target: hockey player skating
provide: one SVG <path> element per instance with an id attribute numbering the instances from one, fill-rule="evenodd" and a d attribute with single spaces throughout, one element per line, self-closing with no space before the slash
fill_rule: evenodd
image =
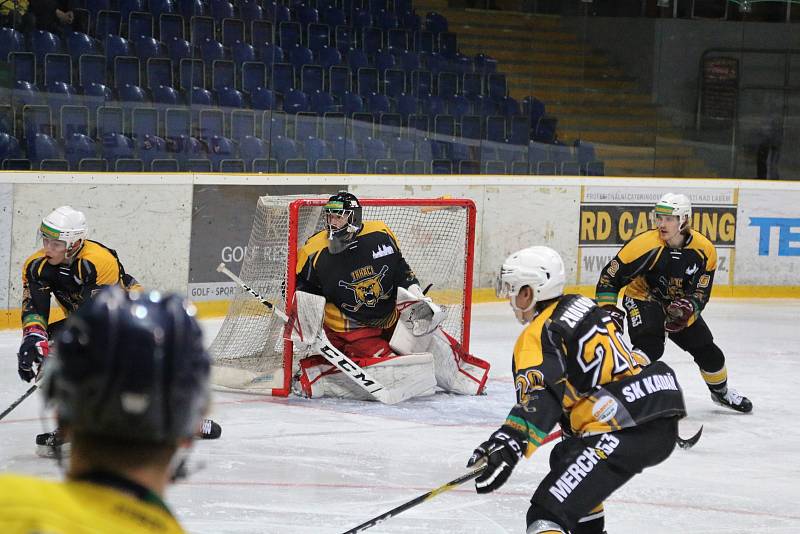
<path id="1" fill-rule="evenodd" d="M 308 239 L 298 254 L 296 277 L 298 291 L 324 296 L 324 309 L 317 310 L 331 344 L 390 388 L 409 388 L 405 398 L 432 393 L 436 385 L 446 391 L 474 395 L 483 391 L 489 367 L 487 362 L 463 352 L 457 342 L 439 327 L 446 316 L 444 311 L 423 294 L 415 274 L 402 255 L 395 235 L 382 221 L 362 221 L 362 208 L 355 195 L 343 191 L 331 197 L 323 208 L 326 228 Z M 311 397 L 331 396 L 350 398 L 370 398 L 322 357 L 313 355 L 302 359 L 295 387 L 301 394 Z"/>
<path id="2" fill-rule="evenodd" d="M 48 356 L 49 341 L 64 324 L 63 320 L 50 322 L 51 296 L 55 298 L 66 316 L 75 312 L 103 287 L 115 285 L 128 290 L 140 288 L 139 284 L 131 275 L 127 274 L 115 251 L 96 241 L 88 239 L 88 226 L 85 215 L 69 206 L 62 206 L 53 211 L 43 219 L 39 229 L 42 247 L 25 261 L 22 272 L 23 291 L 22 308 L 22 327 L 23 338 L 18 355 L 18 373 L 22 380 L 29 382 L 36 377 L 44 360 Z M 36 436 L 37 454 L 48 456 L 64 443 L 63 436 L 57 430 Z"/>
<path id="3" fill-rule="evenodd" d="M 686 195 L 668 193 L 661 197 L 652 213 L 652 223 L 655 229 L 644 232 L 627 243 L 603 269 L 596 287 L 596 301 L 611 313 L 622 326 L 625 313 L 616 307 L 618 294 L 625 287 L 623 306 L 627 312 L 627 321 L 630 339 L 634 347 L 644 352 L 653 361 L 660 359 L 663 354 L 666 337 L 692 355 L 709 389 L 714 402 L 740 412 L 752 412 L 752 402 L 727 385 L 728 375 L 723 352 L 714 342 L 713 336 L 701 314 L 710 297 L 717 261 L 715 246 L 703 235 L 691 229 L 692 209 L 690 201 Z"/>
<path id="4" fill-rule="evenodd" d="M 487 466 L 475 482 L 477 493 L 489 493 L 503 486 L 520 458 L 531 455 L 543 442 L 552 428 L 560 421 L 564 439 L 553 448 L 550 458 L 550 470 L 533 495 L 527 517 L 527 534 L 602 534 L 604 526 L 603 501 L 638 473 L 665 460 L 674 449 L 679 419 L 685 416 L 683 396 L 673 370 L 661 361 L 641 367 L 646 359 L 631 350 L 609 315 L 588 298 L 576 295 L 563 294 L 565 280 L 564 265 L 558 253 L 547 247 L 536 246 L 521 250 L 509 256 L 502 265 L 497 284 L 497 297 L 508 298 L 518 320 L 527 325 L 516 342 L 512 359 L 517 401 L 502 426 L 474 451 L 466 466 L 476 466 L 485 461 Z"/>
<path id="5" fill-rule="evenodd" d="M 166 487 L 178 472 L 182 458 L 209 405 L 210 358 L 203 348 L 201 332 L 192 309 L 178 296 L 164 296 L 156 292 L 129 295 L 117 286 L 103 290 L 89 303 L 72 315 L 56 338 L 57 355 L 47 366 L 42 386 L 48 404 L 54 408 L 60 426 L 72 440 L 72 452 L 63 482 L 13 475 L 0 475 L 0 520 L 4 534 L 39 532 L 175 533 L 184 532 L 163 500 Z"/>

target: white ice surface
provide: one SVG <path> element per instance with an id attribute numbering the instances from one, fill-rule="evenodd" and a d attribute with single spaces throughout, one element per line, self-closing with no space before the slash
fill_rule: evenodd
<path id="1" fill-rule="evenodd" d="M 260 397 L 227 393 L 215 393 L 212 416 L 224 426 L 221 440 L 198 443 L 192 458 L 206 467 L 168 491 L 168 501 L 191 533 L 340 533 L 463 474 L 470 452 L 500 424 L 514 401 L 510 364 L 512 347 L 520 328 L 506 304 L 487 304 L 474 307 L 471 352 L 493 363 L 487 397 L 469 398 L 441 394 L 392 407 L 366 402 Z M 752 415 L 737 414 L 713 405 L 691 357 L 668 342 L 664 359 L 675 368 L 685 390 L 690 416 L 681 423 L 684 437 L 705 425 L 700 443 L 690 451 L 676 450 L 666 462 L 641 474 L 606 501 L 606 522 L 608 533 L 771 533 L 800 534 L 800 427 L 797 414 L 797 392 L 800 385 L 800 300 L 742 301 L 716 299 L 704 314 L 727 358 L 731 386 L 750 397 L 756 406 Z M 475 495 L 471 482 L 411 509 L 369 531 L 376 533 L 523 533 L 529 498 L 546 470 L 550 444 L 519 464 L 506 486 L 487 496 Z M 0 422 L 0 471 L 61 477 L 57 464 L 34 456 L 34 434 L 53 428 L 52 418 L 43 415 L 38 393 Z M 20 340 L 17 332 L 1 331 L 0 342 L 0 409 L 4 409 L 28 387 L 17 378 L 15 354 Z M 212 336 L 219 325 L 219 320 L 204 324 Z"/>

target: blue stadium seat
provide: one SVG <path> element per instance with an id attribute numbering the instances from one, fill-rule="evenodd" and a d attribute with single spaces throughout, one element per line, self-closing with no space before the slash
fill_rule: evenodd
<path id="1" fill-rule="evenodd" d="M 469 100 L 462 95 L 453 95 L 448 102 L 448 106 L 451 114 L 453 115 L 458 119 L 465 115 L 472 114 L 472 106 Z"/>
<path id="2" fill-rule="evenodd" d="M 483 118 L 475 115 L 465 115 L 461 117 L 461 136 L 470 139 L 482 139 L 482 128 Z"/>
<path id="3" fill-rule="evenodd" d="M 387 48 L 395 50 L 409 50 L 409 35 L 407 29 L 390 29 L 387 33 Z"/>
<path id="4" fill-rule="evenodd" d="M 131 12 L 128 17 L 128 39 L 134 41 L 139 40 L 142 36 L 147 37 L 154 37 L 154 19 L 152 14 L 145 12 L 137 11 L 135 12 Z"/>
<path id="5" fill-rule="evenodd" d="M 136 158 L 120 158 L 116 160 L 114 168 L 115 172 L 140 173 L 144 171 L 144 164 L 143 160 Z"/>
<path id="6" fill-rule="evenodd" d="M 221 33 L 223 46 L 232 47 L 237 42 L 245 42 L 245 24 L 242 19 L 226 18 L 222 20 L 222 29 Z"/>
<path id="7" fill-rule="evenodd" d="M 139 156 L 143 161 L 146 169 L 150 169 L 153 160 L 165 158 L 167 154 L 166 143 L 164 139 L 154 134 L 145 134 L 137 138 L 137 143 Z"/>
<path id="8" fill-rule="evenodd" d="M 275 24 L 278 24 L 285 21 L 289 21 L 291 17 L 289 8 L 274 1 L 270 2 L 265 0 L 264 6 L 265 14 L 265 18 L 271 21 Z"/>
<path id="9" fill-rule="evenodd" d="M 361 158 L 361 154 L 354 140 L 345 138 L 340 136 L 333 140 L 329 141 L 331 149 L 331 153 L 334 158 L 338 160 L 344 165 L 346 160 Z"/>
<path id="10" fill-rule="evenodd" d="M 96 18 L 97 14 L 100 10 L 108 10 L 112 9 L 111 0 L 97 0 L 90 2 L 85 2 L 81 7 L 87 8 L 92 17 L 92 18 Z"/>
<path id="11" fill-rule="evenodd" d="M 171 145 L 168 141 L 167 148 L 169 152 L 171 152 L 178 161 L 183 170 L 187 170 L 184 167 L 187 161 L 201 159 L 207 162 L 210 170 L 210 165 L 206 157 L 206 152 L 201 142 L 196 138 L 182 134 L 173 138 Z"/>
<path id="12" fill-rule="evenodd" d="M 311 111 L 320 115 L 324 115 L 326 113 L 334 111 L 335 103 L 332 95 L 326 91 L 317 90 L 311 94 Z"/>
<path id="13" fill-rule="evenodd" d="M 173 74 L 172 63 L 170 59 L 166 58 L 148 58 L 146 66 L 146 87 L 152 90 L 159 86 L 173 87 L 174 83 L 172 78 Z"/>
<path id="14" fill-rule="evenodd" d="M 109 167 L 113 168 L 116 160 L 121 158 L 130 159 L 135 157 L 133 140 L 126 136 L 120 133 L 107 133 L 101 138 L 102 146 L 102 157 L 109 162 Z"/>
<path id="15" fill-rule="evenodd" d="M 408 139 L 400 137 L 397 137 L 390 139 L 391 157 L 400 162 L 416 159 L 416 151 L 414 142 Z"/>
<path id="16" fill-rule="evenodd" d="M 107 35 L 120 35 L 121 25 L 122 21 L 120 12 L 111 10 L 100 10 L 95 18 L 95 28 L 94 35 L 98 35 L 102 36 Z"/>
<path id="17" fill-rule="evenodd" d="M 481 95 L 476 95 L 470 99 L 475 113 L 484 116 L 496 115 L 496 106 L 494 101 L 487 96 Z"/>
<path id="18" fill-rule="evenodd" d="M 19 52 L 25 50 L 24 39 L 22 33 L 14 29 L 6 27 L 2 27 L 0 30 L 0 61 L 6 61 L 10 52 Z"/>
<path id="19" fill-rule="evenodd" d="M 0 161 L 3 161 L 7 159 L 17 159 L 21 157 L 21 150 L 18 141 L 14 136 L 4 132 L 0 132 Z"/>
<path id="20" fill-rule="evenodd" d="M 263 62 L 269 65 L 280 63 L 284 63 L 285 57 L 283 49 L 279 46 L 269 43 L 264 43 L 260 46 L 259 51 L 260 57 Z"/>
<path id="21" fill-rule="evenodd" d="M 72 70 L 71 57 L 67 54 L 62 54 L 52 53 L 45 56 L 44 69 L 44 81 L 45 85 L 50 85 L 55 82 L 64 82 L 68 84 L 72 84 Z"/>
<path id="22" fill-rule="evenodd" d="M 173 36 L 170 40 L 166 41 L 167 45 L 168 56 L 174 64 L 179 64 L 184 58 L 188 59 L 192 58 L 194 54 L 192 45 L 187 41 L 177 36 Z"/>
<path id="23" fill-rule="evenodd" d="M 140 59 L 141 63 L 146 63 L 149 58 L 166 57 L 167 54 L 162 50 L 162 46 L 160 42 L 154 38 L 149 36 L 138 36 L 133 40 L 136 56 Z"/>
<path id="24" fill-rule="evenodd" d="M 8 56 L 11 67 L 11 77 L 16 82 L 20 81 L 29 82 L 32 84 L 36 84 L 36 59 L 33 53 L 27 52 L 10 52 Z"/>
<path id="25" fill-rule="evenodd" d="M 375 20 L 376 25 L 383 30 L 387 31 L 399 28 L 399 20 L 396 14 L 391 11 L 387 10 L 381 10 Z"/>
<path id="26" fill-rule="evenodd" d="M 205 63 L 209 65 L 216 60 L 222 60 L 226 59 L 225 49 L 222 43 L 210 38 L 207 38 L 201 42 L 199 50 L 201 57 Z"/>
<path id="27" fill-rule="evenodd" d="M 289 50 L 288 49 L 301 42 L 301 37 L 302 33 L 300 24 L 297 22 L 283 21 L 278 26 L 278 42 L 282 48 Z"/>
<path id="28" fill-rule="evenodd" d="M 398 174 L 398 162 L 393 159 L 379 159 L 374 162 L 373 168 L 374 170 L 374 174 Z"/>
<path id="29" fill-rule="evenodd" d="M 329 148 L 324 140 L 317 138 L 307 138 L 304 143 L 306 159 L 309 163 L 309 166 L 312 170 L 316 168 L 317 161 L 331 158 L 331 153 Z"/>
<path id="30" fill-rule="evenodd" d="M 79 133 L 85 135 L 89 135 L 89 109 L 85 106 L 77 106 L 67 105 L 62 107 L 59 111 L 61 127 L 59 129 L 60 135 L 62 139 L 73 133 Z"/>
<path id="31" fill-rule="evenodd" d="M 499 100 L 507 96 L 507 83 L 505 74 L 495 73 L 487 75 L 487 95 L 494 100 Z"/>
<path id="32" fill-rule="evenodd" d="M 203 109 L 199 111 L 199 118 L 196 135 L 195 136 L 200 139 L 206 140 L 214 136 L 220 136 L 224 135 L 224 114 L 222 110 L 216 109 Z"/>
<path id="33" fill-rule="evenodd" d="M 446 113 L 446 104 L 443 98 L 429 94 L 425 95 L 421 95 L 419 99 L 421 111 L 425 114 L 432 116 L 440 115 Z"/>
<path id="34" fill-rule="evenodd" d="M 372 27 L 367 27 L 362 30 L 361 49 L 367 51 L 371 54 L 373 54 L 377 51 L 383 49 L 383 41 L 384 39 L 383 32 L 380 28 Z"/>
<path id="35" fill-rule="evenodd" d="M 254 47 L 249 43 L 241 41 L 237 41 L 230 45 L 232 59 L 239 69 L 246 62 L 252 62 L 256 61 L 256 55 Z"/>
<path id="36" fill-rule="evenodd" d="M 361 159 L 347 159 L 344 163 L 344 172 L 347 174 L 367 174 L 369 171 L 369 166 L 367 160 Z"/>
<path id="37" fill-rule="evenodd" d="M 300 3 L 302 4 L 295 4 L 293 9 L 294 15 L 293 19 L 299 22 L 302 27 L 306 27 L 310 24 L 319 22 L 319 17 L 317 9 L 308 5 Z"/>
<path id="38" fill-rule="evenodd" d="M 220 106 L 234 108 L 241 108 L 245 107 L 245 102 L 244 95 L 236 89 L 232 87 L 222 87 L 217 90 L 217 101 Z"/>
<path id="39" fill-rule="evenodd" d="M 503 175 L 507 173 L 507 169 L 506 162 L 497 160 L 488 160 L 484 162 L 484 174 Z M 512 170 L 511 174 L 528 175 L 529 171 L 526 163 L 522 162 L 512 162 Z M 515 169 L 514 165 L 519 165 Z"/>
<path id="40" fill-rule="evenodd" d="M 189 90 L 195 87 L 205 88 L 205 65 L 201 59 L 195 59 L 185 58 L 180 60 L 179 67 L 179 88 L 183 90 Z"/>
<path id="41" fill-rule="evenodd" d="M 341 101 L 342 111 L 347 117 L 351 117 L 355 113 L 359 113 L 364 111 L 364 106 L 363 99 L 358 95 L 350 92 L 346 92 L 341 95 Z"/>
<path id="42" fill-rule="evenodd" d="M 119 56 L 131 56 L 131 46 L 129 41 L 118 35 L 108 35 L 105 40 L 105 52 L 107 64 L 112 66 L 115 62 L 115 59 Z"/>
<path id="43" fill-rule="evenodd" d="M 295 141 L 279 135 L 272 137 L 271 150 L 271 155 L 278 161 L 280 169 L 284 169 L 286 161 L 292 159 L 297 159 L 300 155 Z"/>
<path id="44" fill-rule="evenodd" d="M 255 21 L 261 21 L 264 17 L 263 10 L 258 1 L 254 0 L 244 0 L 239 6 L 241 16 L 244 20 Z"/>
<path id="45" fill-rule="evenodd" d="M 443 32 L 438 35 L 438 51 L 441 56 L 448 58 L 455 58 L 458 52 L 458 47 L 457 34 L 450 32 Z"/>
<path id="46" fill-rule="evenodd" d="M 535 141 L 549 144 L 553 144 L 555 141 L 558 119 L 549 115 L 545 115 L 540 117 L 535 126 L 533 137 Z"/>
<path id="47" fill-rule="evenodd" d="M 499 142 L 505 142 L 506 136 L 506 121 L 504 116 L 489 116 L 486 120 L 486 139 L 490 141 Z"/>
<path id="48" fill-rule="evenodd" d="M 183 16 L 176 14 L 162 14 L 159 18 L 159 37 L 162 42 L 169 43 L 174 39 L 185 40 Z"/>
<path id="49" fill-rule="evenodd" d="M 397 99 L 406 93 L 406 76 L 405 71 L 397 69 L 388 69 L 384 71 L 383 84 L 383 92 L 388 96 Z"/>
<path id="50" fill-rule="evenodd" d="M 117 88 L 117 95 L 119 100 L 123 102 L 129 102 L 142 103 L 147 101 L 146 95 L 143 89 L 136 85 L 126 83 Z"/>
<path id="51" fill-rule="evenodd" d="M 233 5 L 227 0 L 211 0 L 208 2 L 210 9 L 209 13 L 211 17 L 217 21 L 221 21 L 226 18 L 232 18 L 234 15 Z"/>
<path id="52" fill-rule="evenodd" d="M 309 138 L 316 138 L 319 134 L 319 128 L 320 118 L 315 113 L 307 112 L 302 112 L 295 115 L 294 125 L 294 136 L 295 140 L 302 142 Z"/>
<path id="53" fill-rule="evenodd" d="M 225 137 L 215 135 L 209 138 L 208 143 L 208 157 L 211 162 L 213 172 L 220 172 L 220 164 L 222 160 L 227 160 L 235 158 L 235 150 L 234 143 L 229 139 Z"/>
<path id="54" fill-rule="evenodd" d="M 84 96 L 84 104 L 88 107 L 91 117 L 96 117 L 98 107 L 103 106 L 108 102 L 113 101 L 113 93 L 111 89 L 104 84 L 96 83 L 92 83 L 83 86 L 82 89 Z"/>
<path id="55" fill-rule="evenodd" d="M 24 105 L 22 108 L 22 137 L 29 143 L 37 133 L 42 133 L 51 136 L 55 135 L 53 122 L 50 108 L 45 105 Z"/>
<path id="56" fill-rule="evenodd" d="M 350 92 L 351 88 L 351 72 L 348 66 L 331 66 L 328 71 L 328 89 L 335 97 L 341 97 L 346 93 Z"/>
<path id="57" fill-rule="evenodd" d="M 8 104 L 6 105 L 0 105 L 0 132 L 7 133 L 13 135 L 15 132 L 14 128 L 16 124 L 15 120 L 14 109 L 12 105 Z"/>
<path id="58" fill-rule="evenodd" d="M 173 13 L 175 10 L 175 8 L 172 0 L 150 0 L 149 4 L 150 10 L 154 17 L 159 17 L 163 13 Z"/>
<path id="59" fill-rule="evenodd" d="M 166 107 L 162 105 L 155 108 L 144 106 L 133 107 L 131 111 L 131 132 L 134 139 L 139 140 L 148 135 L 155 135 L 159 134 L 159 115 L 163 115 L 158 108 Z"/>
<path id="60" fill-rule="evenodd" d="M 431 72 L 426 70 L 415 70 L 411 72 L 411 93 L 420 96 L 433 94 L 433 77 Z"/>
<path id="61" fill-rule="evenodd" d="M 118 0 L 118 7 L 123 21 L 127 21 L 131 12 L 145 12 L 145 8 L 143 0 Z"/>
<path id="62" fill-rule="evenodd" d="M 364 158 L 372 164 L 379 159 L 385 159 L 388 155 L 385 144 L 382 140 L 376 138 L 368 137 L 363 141 L 363 152 Z"/>
<path id="63" fill-rule="evenodd" d="M 415 96 L 408 94 L 401 94 L 396 97 L 397 107 L 397 111 L 403 118 L 407 122 L 409 115 L 416 114 L 418 110 L 418 101 Z"/>
<path id="64" fill-rule="evenodd" d="M 248 94 L 252 94 L 257 88 L 267 86 L 268 82 L 268 73 L 266 65 L 260 61 L 248 61 L 241 64 L 241 83 L 242 91 Z"/>
<path id="65" fill-rule="evenodd" d="M 304 65 L 313 64 L 314 60 L 312 51 L 304 46 L 303 46 L 298 43 L 293 46 L 288 48 L 289 52 L 289 58 L 290 62 L 294 67 L 298 73 Z"/>
<path id="66" fill-rule="evenodd" d="M 310 110 L 309 98 L 307 94 L 302 91 L 291 88 L 285 96 L 284 103 L 284 111 L 291 114 Z"/>
<path id="67" fill-rule="evenodd" d="M 234 159 L 224 159 L 220 161 L 219 172 L 224 174 L 245 173 L 246 169 L 244 161 L 240 159 L 232 158 Z"/>
<path id="68" fill-rule="evenodd" d="M 381 49 L 374 52 L 374 57 L 375 67 L 379 72 L 382 76 L 384 74 L 385 70 L 394 68 L 396 64 L 396 60 L 394 55 L 388 50 Z"/>
<path id="69" fill-rule="evenodd" d="M 208 173 L 212 172 L 212 168 L 211 161 L 201 156 L 193 158 L 189 158 L 179 161 L 181 171 L 185 172 L 202 173 Z"/>
<path id="70" fill-rule="evenodd" d="M 174 107 L 182 103 L 179 93 L 172 87 L 164 85 L 158 85 L 151 89 L 154 103 L 169 105 Z"/>
<path id="71" fill-rule="evenodd" d="M 355 48 L 350 48 L 347 52 L 347 61 L 348 65 L 353 72 L 358 72 L 358 69 L 362 68 L 369 67 L 369 61 L 367 56 L 363 50 Z"/>
<path id="72" fill-rule="evenodd" d="M 270 110 L 275 108 L 275 99 L 273 91 L 271 89 L 264 87 L 256 87 L 251 94 L 251 104 L 254 109 L 263 110 Z"/>
<path id="73" fill-rule="evenodd" d="M 81 32 L 70 32 L 66 37 L 67 50 L 71 57 L 74 64 L 78 65 L 80 56 L 86 54 L 98 54 L 102 52 L 99 45 L 95 39 Z"/>
<path id="74" fill-rule="evenodd" d="M 107 172 L 108 168 L 107 162 L 105 159 L 95 158 L 85 158 L 79 161 L 78 168 L 78 172 L 91 172 L 95 173 L 100 172 Z"/>
<path id="75" fill-rule="evenodd" d="M 192 87 L 191 90 L 187 91 L 187 104 L 190 106 L 204 106 L 208 107 L 213 106 L 214 102 L 212 93 L 206 89 L 201 87 Z"/>
<path id="76" fill-rule="evenodd" d="M 269 157 L 269 147 L 265 141 L 255 136 L 247 136 L 241 140 L 239 148 L 239 157 L 244 160 L 247 170 L 253 170 L 253 160 Z"/>
<path id="77" fill-rule="evenodd" d="M 321 11 L 321 21 L 332 27 L 334 27 L 346 24 L 346 15 L 343 9 L 332 5 Z"/>
<path id="78" fill-rule="evenodd" d="M 323 137 L 327 142 L 332 143 L 336 140 L 342 138 L 352 139 L 348 134 L 348 121 L 346 121 L 344 113 L 337 111 L 324 113 L 324 120 L 322 121 L 323 133 Z"/>
<path id="79" fill-rule="evenodd" d="M 424 113 L 410 114 L 408 120 L 408 127 L 411 135 L 427 135 L 430 128 L 430 119 L 428 115 Z"/>
<path id="80" fill-rule="evenodd" d="M 536 166 L 536 175 L 558 175 L 557 171 L 556 162 L 552 161 L 539 161 Z"/>
<path id="81" fill-rule="evenodd" d="M 251 20 L 251 27 L 250 42 L 257 48 L 265 44 L 274 42 L 274 30 L 273 23 L 267 20 L 251 19 L 246 18 L 246 20 Z"/>
<path id="82" fill-rule="evenodd" d="M 219 91 L 226 87 L 234 88 L 236 84 L 236 70 L 234 62 L 229 60 L 222 60 L 218 59 L 213 61 L 212 66 L 212 90 Z"/>
<path id="83" fill-rule="evenodd" d="M 278 173 L 278 163 L 276 159 L 272 158 L 260 158 L 253 160 L 252 166 L 252 172 L 257 173 Z"/>
<path id="84" fill-rule="evenodd" d="M 321 49 L 330 45 L 330 27 L 326 24 L 312 23 L 308 25 L 308 48 L 316 53 L 321 50 Z"/>
<path id="85" fill-rule="evenodd" d="M 429 31 L 419 30 L 421 31 L 415 31 L 413 36 L 414 44 L 414 49 L 420 52 L 425 52 L 429 53 L 434 51 L 434 34 Z"/>
<path id="86" fill-rule="evenodd" d="M 442 15 L 434 11 L 432 11 L 427 13 L 425 23 L 427 30 L 435 34 L 437 34 L 448 31 L 448 22 L 446 18 Z"/>
<path id="87" fill-rule="evenodd" d="M 376 120 L 381 116 L 379 115 L 390 112 L 390 103 L 387 96 L 373 92 L 367 96 L 368 110 L 373 116 Z"/>
<path id="88" fill-rule="evenodd" d="M 65 157 L 68 162 L 72 170 L 78 170 L 79 162 L 83 159 L 92 158 L 97 158 L 97 147 L 95 141 L 86 135 L 78 133 L 73 133 L 65 137 Z"/>
<path id="89" fill-rule="evenodd" d="M 307 174 L 311 171 L 308 162 L 305 158 L 295 158 L 286 160 L 284 167 L 284 172 L 291 174 Z"/>
<path id="90" fill-rule="evenodd" d="M 400 66 L 409 74 L 416 70 L 422 70 L 422 66 L 420 56 L 417 52 L 411 51 L 402 51 L 399 56 L 400 60 Z"/>
<path id="91" fill-rule="evenodd" d="M 138 58 L 130 56 L 117 56 L 114 62 L 114 86 L 118 88 L 124 85 L 131 85 L 140 86 L 140 64 Z"/>
<path id="92" fill-rule="evenodd" d="M 371 14 L 366 10 L 354 9 L 351 18 L 351 26 L 358 31 L 374 26 L 373 22 L 373 18 Z"/>
<path id="93" fill-rule="evenodd" d="M 177 173 L 179 170 L 179 165 L 177 160 L 167 157 L 161 158 L 153 159 L 150 165 L 151 172 L 173 173 Z M 165 156 L 169 156 L 169 154 L 165 154 Z"/>
<path id="94" fill-rule="evenodd" d="M 451 72 L 440 72 L 437 77 L 437 90 L 436 94 L 440 96 L 449 97 L 458 93 L 458 74 Z"/>
<path id="95" fill-rule="evenodd" d="M 605 170 L 603 161 L 589 161 L 584 167 L 583 174 L 590 176 L 605 176 Z"/>
<path id="96" fill-rule="evenodd" d="M 271 110 L 264 111 L 262 118 L 262 137 L 265 139 L 272 139 L 278 136 L 286 136 L 288 118 L 286 112 Z"/>
<path id="97" fill-rule="evenodd" d="M 506 96 L 497 100 L 497 105 L 498 113 L 505 115 L 507 117 L 511 117 L 521 115 L 520 108 L 518 101 L 514 98 L 510 96 Z"/>
<path id="98" fill-rule="evenodd" d="M 176 139 L 189 136 L 191 129 L 191 115 L 189 110 L 181 108 L 171 108 L 166 110 L 165 119 L 165 137 L 169 139 Z"/>
<path id="99" fill-rule="evenodd" d="M 519 116 L 512 116 L 508 125 L 508 142 L 517 145 L 527 145 L 530 137 L 530 122 L 527 116 L 517 115 Z"/>
<path id="100" fill-rule="evenodd" d="M 355 31 L 348 25 L 336 25 L 334 32 L 335 37 L 334 42 L 335 47 L 343 56 L 347 54 L 350 49 L 352 49 L 355 43 Z"/>
<path id="101" fill-rule="evenodd" d="M 398 11 L 401 15 L 401 23 L 402 27 L 407 29 L 412 32 L 418 32 L 421 28 L 421 20 L 419 16 L 410 7 L 407 9 Z"/>
<path id="102" fill-rule="evenodd" d="M 275 63 L 272 67 L 272 87 L 277 93 L 286 94 L 294 87 L 294 67 L 288 63 Z"/>
<path id="103" fill-rule="evenodd" d="M 207 40 L 213 40 L 215 37 L 214 19 L 210 17 L 200 16 L 193 16 L 190 20 L 190 40 L 195 45 L 199 45 L 203 43 Z"/>
<path id="104" fill-rule="evenodd" d="M 202 0 L 177 0 L 177 5 L 174 11 L 179 13 L 188 19 L 189 19 L 193 16 L 201 16 L 205 15 L 205 9 Z"/>
<path id="105" fill-rule="evenodd" d="M 465 175 L 476 175 L 481 174 L 480 169 L 480 162 L 476 160 L 462 160 L 458 162 L 458 174 Z"/>
<path id="106" fill-rule="evenodd" d="M 101 55 L 85 54 L 80 56 L 78 65 L 79 83 L 83 88 L 93 84 L 97 84 L 106 85 L 106 67 L 105 58 Z"/>
<path id="107" fill-rule="evenodd" d="M 378 92 L 379 88 L 379 78 L 377 69 L 370 67 L 362 67 L 357 70 L 357 93 L 363 97 L 367 97 L 372 94 Z"/>
<path id="108" fill-rule="evenodd" d="M 61 41 L 59 37 L 52 33 L 40 30 L 37 30 L 32 33 L 31 40 L 31 50 L 34 54 L 38 63 L 43 65 L 46 54 L 53 53 L 60 53 L 62 50 Z"/>
<path id="109" fill-rule="evenodd" d="M 237 143 L 246 137 L 255 135 L 256 131 L 257 117 L 256 112 L 250 109 L 232 110 L 230 117 L 230 138 Z"/>
<path id="110" fill-rule="evenodd" d="M 67 161 L 62 159 L 45 159 L 40 161 L 39 169 L 43 171 L 54 172 L 65 172 L 69 170 L 69 165 Z"/>

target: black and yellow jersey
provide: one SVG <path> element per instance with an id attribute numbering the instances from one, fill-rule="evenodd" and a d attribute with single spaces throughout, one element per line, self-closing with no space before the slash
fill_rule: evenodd
<path id="1" fill-rule="evenodd" d="M 81 534 L 118 533 L 141 534 L 177 534 L 185 532 L 172 514 L 158 497 L 130 481 L 114 480 L 112 485 L 89 480 L 48 481 L 31 477 L 11 475 L 1 475 L 0 480 L 0 522 L 3 534 Z"/>
<path id="2" fill-rule="evenodd" d="M 531 456 L 558 421 L 568 428 L 563 429 L 577 435 L 593 435 L 635 426 L 657 418 L 685 415 L 683 397 L 674 372 L 662 361 L 643 367 L 606 312 L 590 299 L 579 295 L 563 295 L 542 309 L 520 335 L 514 348 L 513 365 L 517 402 L 504 423 L 523 433 L 527 439 L 526 455 Z"/>
<path id="3" fill-rule="evenodd" d="M 398 316 L 395 308 L 397 288 L 418 284 L 416 276 L 403 257 L 393 232 L 382 221 L 365 221 L 361 230 L 345 250 L 337 254 L 332 254 L 327 250 L 328 232 L 324 230 L 309 238 L 299 251 L 296 268 L 297 280 L 297 289 L 326 297 L 325 324 L 334 331 L 343 332 L 366 326 L 385 328 L 391 327 L 396 321 Z"/>
<path id="4" fill-rule="evenodd" d="M 51 295 L 55 297 L 65 314 L 73 313 L 102 286 L 119 285 L 127 289 L 138 288 L 138 282 L 126 273 L 115 251 L 98 242 L 86 240 L 82 247 L 69 264 L 53 265 L 49 264 L 42 249 L 33 254 L 25 261 L 22 273 L 23 290 L 22 311 L 22 328 L 38 325 L 46 329 L 49 323 L 50 301 Z"/>
<path id="5" fill-rule="evenodd" d="M 671 248 L 661 238 L 658 230 L 650 230 L 639 235 L 622 247 L 618 253 L 602 270 L 596 288 L 596 298 L 599 305 L 616 304 L 619 292 L 625 287 L 625 295 L 638 300 L 649 300 L 661 302 L 665 306 L 679 298 L 686 298 L 693 301 L 697 314 L 704 308 L 710 297 L 717 260 L 717 254 L 714 245 L 700 233 L 690 230 L 683 247 Z"/>

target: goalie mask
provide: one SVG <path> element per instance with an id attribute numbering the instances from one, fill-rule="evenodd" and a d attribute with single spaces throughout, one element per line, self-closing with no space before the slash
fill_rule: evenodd
<path id="1" fill-rule="evenodd" d="M 65 326 L 56 338 L 57 356 L 46 368 L 46 382 L 43 388 L 47 402 L 55 407 L 59 422 L 80 433 L 154 444 L 168 444 L 192 437 L 199 427 L 209 403 L 210 357 L 203 347 L 201 330 L 194 316 L 194 308 L 178 295 L 162 295 L 157 292 L 129 294 L 118 286 L 108 286 L 67 319 Z"/>
<path id="2" fill-rule="evenodd" d="M 66 248 L 66 258 L 71 260 L 80 249 L 88 234 L 88 228 L 84 214 L 70 206 L 62 206 L 53 211 L 43 219 L 39 229 L 39 236 L 43 241 L 48 240 L 63 242 Z"/>
<path id="3" fill-rule="evenodd" d="M 350 243 L 362 228 L 362 208 L 356 196 L 345 191 L 341 191 L 330 198 L 323 208 L 325 219 L 325 226 L 328 231 L 328 249 L 331 254 L 338 254 L 345 250 Z"/>
<path id="4" fill-rule="evenodd" d="M 521 323 L 525 324 L 524 314 L 532 310 L 536 303 L 558 297 L 563 294 L 565 282 L 565 270 L 563 262 L 559 254 L 554 250 L 545 246 L 533 246 L 518 251 L 510 255 L 503 263 L 496 282 L 496 294 L 498 298 L 508 298 L 517 318 Z M 529 306 L 520 309 L 516 304 L 516 297 L 524 286 L 529 286 L 533 292 L 533 298 Z"/>

